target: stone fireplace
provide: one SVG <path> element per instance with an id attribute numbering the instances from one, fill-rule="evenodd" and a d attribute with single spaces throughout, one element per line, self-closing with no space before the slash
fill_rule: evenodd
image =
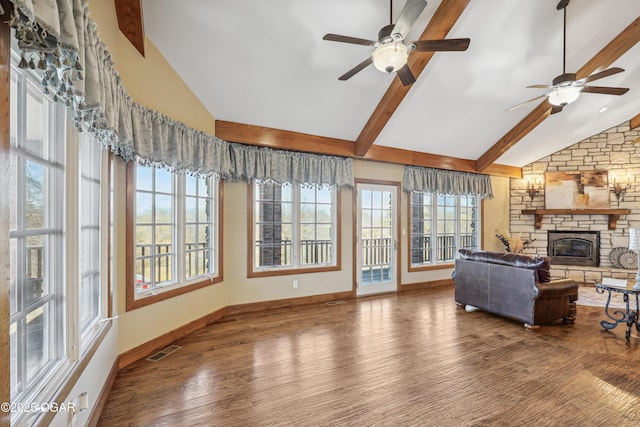
<path id="1" fill-rule="evenodd" d="M 599 245 L 600 236 L 598 231 L 556 231 L 548 230 L 548 246 L 547 251 L 548 255 L 551 259 L 552 264 L 586 266 L 599 266 Z"/>
<path id="2" fill-rule="evenodd" d="M 552 256 L 553 251 L 559 252 L 558 259 L 551 259 L 551 278 L 571 278 L 581 283 L 600 283 L 604 278 L 633 279 L 637 271 L 637 265 L 632 269 L 625 269 L 611 259 L 615 249 L 628 248 L 628 228 L 640 228 L 640 144 L 631 143 L 640 135 L 640 128 L 630 129 L 629 122 L 626 122 L 522 167 L 523 176 L 519 179 L 513 178 L 509 181 L 510 199 L 510 233 L 532 242 L 523 253 L 540 256 Z M 622 215 L 613 223 L 605 211 L 601 213 L 596 210 L 583 212 L 558 210 L 544 215 L 536 215 L 522 211 L 547 210 L 545 199 L 545 172 L 570 172 L 599 169 L 607 170 L 609 176 L 627 177 L 628 187 L 625 195 L 618 200 L 613 192 L 609 194 L 609 208 L 614 209 L 629 209 L 630 213 Z M 563 243 L 551 243 L 552 236 L 552 232 L 580 233 L 579 237 L 571 234 Z M 532 198 L 528 190 L 530 183 L 540 182 L 539 191 Z M 587 234 L 598 234 L 598 241 L 592 242 Z M 583 258 L 591 258 L 588 265 Z"/>

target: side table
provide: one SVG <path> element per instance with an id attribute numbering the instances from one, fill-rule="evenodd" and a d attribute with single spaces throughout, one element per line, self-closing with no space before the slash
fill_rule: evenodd
<path id="1" fill-rule="evenodd" d="M 603 328 L 609 330 L 613 329 L 620 323 L 626 323 L 627 329 L 624 337 L 629 341 L 632 328 L 635 325 L 636 330 L 640 333 L 640 319 L 639 321 L 640 305 L 639 298 L 640 290 L 635 290 L 630 287 L 625 288 L 601 284 L 595 284 L 596 292 L 602 294 L 608 292 L 607 300 L 605 308 L 605 315 L 614 322 L 603 320 L 600 323 Z M 609 309 L 612 293 L 618 293 L 622 294 L 626 307 L 625 309 Z M 635 310 L 632 302 L 635 297 Z M 631 298 L 631 307 L 630 305 Z"/>

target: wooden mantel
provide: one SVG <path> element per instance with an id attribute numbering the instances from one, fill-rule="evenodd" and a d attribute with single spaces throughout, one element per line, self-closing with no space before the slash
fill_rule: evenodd
<path id="1" fill-rule="evenodd" d="M 531 209 L 521 211 L 522 214 L 530 214 L 535 215 L 535 228 L 537 229 L 541 228 L 541 225 L 544 215 L 608 215 L 608 228 L 611 230 L 615 230 L 617 221 L 621 215 L 628 214 L 630 213 L 630 209 Z"/>

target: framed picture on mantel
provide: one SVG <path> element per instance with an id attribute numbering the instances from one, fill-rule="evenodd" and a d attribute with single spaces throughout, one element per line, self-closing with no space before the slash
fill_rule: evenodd
<path id="1" fill-rule="evenodd" d="M 608 173 L 606 170 L 594 170 L 590 171 L 568 172 L 545 172 L 545 205 L 547 209 L 604 209 L 609 208 Z"/>

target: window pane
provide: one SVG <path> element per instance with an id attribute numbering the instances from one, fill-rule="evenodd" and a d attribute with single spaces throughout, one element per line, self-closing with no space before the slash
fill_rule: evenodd
<path id="1" fill-rule="evenodd" d="M 213 186 L 214 180 L 211 178 L 202 177 L 198 177 L 197 179 L 198 185 L 198 196 L 201 197 L 210 197 L 213 193 L 211 187 Z"/>
<path id="2" fill-rule="evenodd" d="M 315 210 L 316 204 L 302 203 L 300 211 L 300 223 L 316 223 L 316 214 Z"/>
<path id="3" fill-rule="evenodd" d="M 209 220 L 209 207 L 210 203 L 208 199 L 204 198 L 199 198 L 198 201 L 198 221 L 200 222 Z"/>
<path id="4" fill-rule="evenodd" d="M 186 197 L 185 204 L 185 211 L 186 221 L 189 222 L 195 222 L 197 219 L 197 199 L 193 197 Z"/>
<path id="5" fill-rule="evenodd" d="M 52 336 L 49 334 L 54 331 L 50 324 L 53 320 L 49 308 L 49 303 L 28 313 L 26 319 L 26 342 L 27 364 L 27 380 L 33 380 L 52 358 L 49 346 L 52 341 L 48 340 L 56 339 L 56 335 Z"/>
<path id="6" fill-rule="evenodd" d="M 307 202 L 315 203 L 315 195 L 316 191 L 315 188 L 308 188 L 302 187 L 300 191 L 301 199 L 299 200 L 303 203 L 309 203 Z"/>
<path id="7" fill-rule="evenodd" d="M 44 236 L 31 236 L 26 238 L 26 247 L 24 271 L 25 271 L 25 287 L 23 293 L 24 305 L 28 306 L 45 295 L 48 291 L 45 286 L 52 282 L 49 280 L 45 282 L 45 274 L 46 270 L 45 265 L 45 257 L 51 249 L 45 247 L 45 240 Z"/>
<path id="8" fill-rule="evenodd" d="M 41 158 L 47 158 L 48 151 L 47 141 L 49 125 L 48 121 L 49 117 L 49 104 L 41 92 L 32 82 L 27 81 L 26 108 L 26 120 L 28 124 L 26 127 L 26 140 L 22 141 L 25 150 Z"/>
<path id="9" fill-rule="evenodd" d="M 136 165 L 136 190 L 153 191 L 153 168 L 139 165 Z"/>
<path id="10" fill-rule="evenodd" d="M 155 191 L 163 193 L 172 193 L 172 173 L 164 169 L 155 167 Z"/>
<path id="11" fill-rule="evenodd" d="M 45 189 L 44 176 L 44 167 L 31 161 L 26 161 L 26 182 L 25 180 L 26 192 L 25 220 L 27 229 L 43 228 L 46 226 L 45 219 L 45 202 L 44 193 Z"/>
<path id="12" fill-rule="evenodd" d="M 155 195 L 155 219 L 156 223 L 172 223 L 172 209 L 173 197 L 170 195 Z"/>
<path id="13" fill-rule="evenodd" d="M 137 192 L 136 197 L 136 223 L 146 223 L 148 224 L 153 222 L 152 208 L 153 206 L 152 200 L 152 195 L 148 193 Z"/>
<path id="14" fill-rule="evenodd" d="M 186 195 L 191 196 L 196 196 L 198 191 L 197 186 L 197 179 L 195 176 L 189 175 L 185 175 L 185 191 Z"/>

